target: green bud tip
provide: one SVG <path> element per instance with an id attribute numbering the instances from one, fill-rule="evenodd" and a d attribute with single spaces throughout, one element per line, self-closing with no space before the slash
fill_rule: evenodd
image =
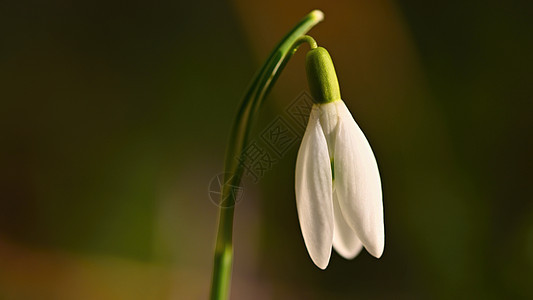
<path id="1" fill-rule="evenodd" d="M 336 74 L 332 60 L 327 50 L 322 47 L 318 47 L 307 52 L 306 61 L 306 71 L 310 90 L 315 102 L 322 104 L 332 102 L 341 99 L 340 94 L 340 90 Z"/>
<path id="2" fill-rule="evenodd" d="M 313 17 L 314 18 L 317 20 L 322 21 L 324 18 L 324 14 L 321 10 L 315 9 L 317 10 L 314 10 L 310 13 Z"/>

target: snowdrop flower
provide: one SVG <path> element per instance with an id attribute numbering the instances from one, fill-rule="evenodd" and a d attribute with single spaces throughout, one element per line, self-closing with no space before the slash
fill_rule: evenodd
<path id="1" fill-rule="evenodd" d="M 379 259 L 384 249 L 384 231 L 382 194 L 380 177 L 375 157 L 367 140 L 340 96 L 339 86 L 331 58 L 325 48 L 319 47 L 309 51 L 306 58 L 307 72 L 310 89 L 316 104 L 313 105 L 306 130 L 297 157 L 295 177 L 297 209 L 303 237 L 311 259 L 321 269 L 325 269 L 329 263 L 332 247 L 344 258 L 351 259 L 358 255 L 363 247 L 372 255 Z"/>

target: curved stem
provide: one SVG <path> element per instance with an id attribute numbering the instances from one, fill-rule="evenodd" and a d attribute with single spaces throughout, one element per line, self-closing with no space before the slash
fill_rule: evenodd
<path id="1" fill-rule="evenodd" d="M 296 40 L 292 47 L 294 52 L 297 50 L 300 45 L 304 43 L 308 43 L 309 44 L 311 49 L 316 49 L 318 46 L 316 41 L 311 36 L 307 35 L 304 35 L 302 36 Z"/>
<path id="2" fill-rule="evenodd" d="M 310 36 L 304 36 L 309 30 L 323 19 L 323 13 L 318 10 L 314 10 L 301 20 L 281 41 L 274 49 L 260 70 L 255 76 L 244 97 L 235 120 L 226 151 L 224 183 L 222 189 L 220 206 L 219 219 L 214 261 L 212 282 L 210 298 L 213 300 L 228 299 L 231 280 L 233 253 L 232 237 L 234 209 L 236 192 L 235 187 L 239 187 L 243 173 L 243 167 L 240 163 L 242 155 L 248 141 L 249 135 L 255 116 L 261 105 L 263 100 L 270 90 L 288 61 L 300 45 L 305 42 L 309 43 L 312 48 L 316 48 L 316 43 Z"/>

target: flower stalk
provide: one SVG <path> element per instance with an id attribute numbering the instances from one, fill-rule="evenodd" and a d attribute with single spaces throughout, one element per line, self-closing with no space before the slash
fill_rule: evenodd
<path id="1" fill-rule="evenodd" d="M 323 20 L 323 13 L 318 10 L 314 10 L 302 19 L 281 41 L 274 49 L 260 70 L 254 77 L 242 101 L 234 123 L 229 140 L 225 158 L 225 173 L 228 178 L 224 178 L 221 196 L 221 202 L 225 205 L 220 205 L 218 229 L 215 251 L 210 299 L 215 300 L 228 299 L 231 281 L 233 254 L 233 245 L 232 240 L 234 208 L 236 194 L 233 188 L 240 185 L 243 173 L 243 166 L 238 163 L 249 139 L 249 134 L 257 113 L 264 99 L 274 84 L 291 57 L 302 43 L 308 43 L 312 49 L 318 48 L 316 42 L 310 37 L 305 35 L 310 29 Z"/>

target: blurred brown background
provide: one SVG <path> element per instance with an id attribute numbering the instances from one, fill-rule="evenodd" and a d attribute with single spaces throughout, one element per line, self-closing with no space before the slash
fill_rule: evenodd
<path id="1" fill-rule="evenodd" d="M 533 85 L 530 78 L 533 68 L 533 1 L 442 2 L 342 1 L 323 3 L 316 1 L 227 2 L 213 1 L 119 2 L 95 1 L 6 1 L 0 4 L 0 299 L 206 299 L 208 294 L 218 208 L 208 199 L 208 182 L 222 170 L 226 140 L 241 97 L 251 77 L 280 38 L 305 14 L 318 7 L 327 18 L 309 33 L 332 54 L 338 72 L 343 98 L 371 142 L 380 166 L 384 192 L 386 245 L 383 257 L 378 261 L 364 251 L 350 262 L 334 254 L 326 271 L 317 269 L 308 257 L 298 225 L 294 196 L 294 168 L 297 145 L 256 184 L 246 183 L 244 199 L 236 206 L 233 299 L 449 299 L 453 297 L 491 299 L 533 299 L 533 206 L 531 193 L 533 161 Z M 304 67 L 305 45 L 291 60 L 266 102 L 252 137 L 284 111 L 285 107 L 307 89 Z"/>

